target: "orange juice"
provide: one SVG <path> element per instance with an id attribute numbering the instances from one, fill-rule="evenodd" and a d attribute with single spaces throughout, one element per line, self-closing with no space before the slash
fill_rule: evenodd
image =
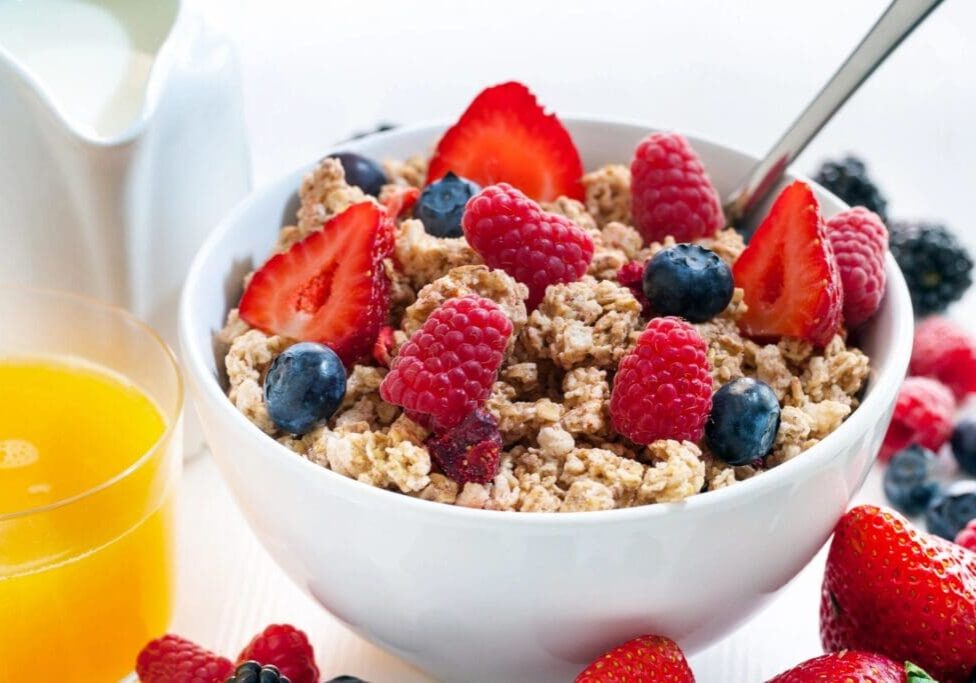
<path id="1" fill-rule="evenodd" d="M 178 447 L 179 438 L 162 440 L 167 424 L 157 405 L 142 391 L 118 375 L 95 365 L 55 358 L 0 358 L 0 682 L 23 680 L 38 682 L 116 683 L 132 671 L 135 655 L 145 642 L 165 631 L 171 616 L 174 568 L 172 550 L 174 459 L 161 456 L 159 450 Z"/>

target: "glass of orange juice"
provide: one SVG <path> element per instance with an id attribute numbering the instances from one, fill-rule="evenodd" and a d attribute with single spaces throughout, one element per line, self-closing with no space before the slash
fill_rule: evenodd
<path id="1" fill-rule="evenodd" d="M 115 683 L 131 675 L 136 653 L 146 641 L 165 632 L 171 619 L 174 585 L 174 493 L 181 466 L 183 385 L 173 354 L 152 330 L 121 310 L 63 293 L 0 288 L 0 681 Z"/>

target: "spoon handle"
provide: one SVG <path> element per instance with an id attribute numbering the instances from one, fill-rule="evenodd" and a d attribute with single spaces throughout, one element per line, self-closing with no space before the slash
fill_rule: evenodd
<path id="1" fill-rule="evenodd" d="M 748 176 L 731 194 L 725 206 L 727 220 L 736 225 L 746 223 L 751 213 L 777 183 L 785 169 L 803 150 L 812 139 L 856 90 L 908 35 L 940 4 L 942 0 L 893 0 L 887 9 L 829 81 L 762 160 L 752 170 Z"/>

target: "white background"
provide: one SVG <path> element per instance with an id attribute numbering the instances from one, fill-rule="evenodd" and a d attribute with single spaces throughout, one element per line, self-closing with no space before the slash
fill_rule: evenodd
<path id="1" fill-rule="evenodd" d="M 886 6 L 884 0 L 579 2 L 496 0 L 490 3 L 455 1 L 268 2 L 227 0 L 208 4 L 216 20 L 233 36 L 240 53 L 255 180 L 258 185 L 316 156 L 334 141 L 383 120 L 402 123 L 455 118 L 482 86 L 510 79 L 524 80 L 554 111 L 605 115 L 692 132 L 759 154 L 770 146 Z M 976 1 L 947 0 L 831 122 L 796 165 L 810 172 L 822 158 L 851 150 L 863 155 L 891 200 L 890 213 L 896 217 L 942 219 L 973 242 L 976 174 Z M 254 542 L 207 457 L 189 463 L 183 485 L 181 512 L 181 592 L 175 630 L 231 655 L 259 628 L 274 620 L 292 622 L 310 631 L 325 678 L 348 672 L 375 683 L 411 683 L 431 680 L 352 635 L 295 589 Z M 692 662 L 700 682 L 756 683 L 820 651 L 816 627 L 821 556 L 754 621 Z M 863 499 L 880 501 L 875 474 L 862 493 Z"/>

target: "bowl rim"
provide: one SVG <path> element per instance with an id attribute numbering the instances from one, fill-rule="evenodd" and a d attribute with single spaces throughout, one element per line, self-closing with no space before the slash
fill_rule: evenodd
<path id="1" fill-rule="evenodd" d="M 253 442 L 270 467 L 288 468 L 298 476 L 324 477 L 325 484 L 346 487 L 348 494 L 384 506 L 401 506 L 418 514 L 434 514 L 482 523 L 512 524 L 516 522 L 535 526 L 616 523 L 680 514 L 698 513 L 758 495 L 793 481 L 798 481 L 843 451 L 833 447 L 843 440 L 852 441 L 857 434 L 868 432 L 888 396 L 893 397 L 906 373 L 913 340 L 913 315 L 907 286 L 891 254 L 886 254 L 885 264 L 887 287 L 881 306 L 891 306 L 893 334 L 887 342 L 894 345 L 884 368 L 872 366 L 875 376 L 862 403 L 837 429 L 798 457 L 732 486 L 693 495 L 681 501 L 604 510 L 567 513 L 486 510 L 434 502 L 363 483 L 308 460 L 265 434 L 233 405 L 206 364 L 204 349 L 192 335 L 194 327 L 191 296 L 213 251 L 270 189 L 305 171 L 324 155 L 360 145 L 361 140 L 378 141 L 389 138 L 442 131 L 451 124 L 439 121 L 425 121 L 369 135 L 365 138 L 337 142 L 308 162 L 275 177 L 243 198 L 209 234 L 194 257 L 182 289 L 179 312 L 179 333 L 184 359 L 191 379 L 206 400 L 214 403 Z M 651 132 L 659 129 L 644 122 L 619 118 L 561 114 L 560 118 L 572 132 L 573 126 L 602 125 L 616 128 L 628 127 Z M 693 145 L 700 143 L 755 160 L 756 156 L 735 147 L 716 142 L 707 137 L 683 132 Z M 786 177 L 803 181 L 835 199 L 842 207 L 848 205 L 804 174 L 795 172 L 790 166 L 785 173 Z"/>

